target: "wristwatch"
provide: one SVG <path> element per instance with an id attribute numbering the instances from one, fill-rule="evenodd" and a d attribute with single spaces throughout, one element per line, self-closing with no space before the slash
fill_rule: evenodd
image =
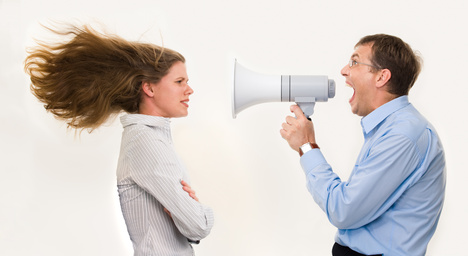
<path id="1" fill-rule="evenodd" d="M 301 146 L 300 145 L 299 152 L 300 156 L 301 156 L 311 150 L 315 148 L 319 148 L 319 147 L 316 143 L 312 143 L 308 142 L 306 143 Z"/>

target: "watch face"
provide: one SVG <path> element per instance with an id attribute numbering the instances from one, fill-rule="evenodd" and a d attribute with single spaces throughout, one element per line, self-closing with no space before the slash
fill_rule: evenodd
<path id="1" fill-rule="evenodd" d="M 303 151 L 310 150 L 312 148 L 310 143 L 307 143 L 303 145 L 302 144 L 301 148 Z"/>
<path id="2" fill-rule="evenodd" d="M 300 155 L 301 156 L 312 149 L 311 144 L 309 143 L 305 143 L 305 144 L 301 146 L 299 151 Z"/>

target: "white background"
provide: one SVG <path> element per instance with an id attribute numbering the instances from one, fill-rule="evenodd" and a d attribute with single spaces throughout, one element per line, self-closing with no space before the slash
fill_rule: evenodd
<path id="1" fill-rule="evenodd" d="M 23 71 L 25 48 L 34 45 L 33 38 L 46 39 L 51 35 L 38 23 L 50 24 L 54 21 L 94 24 L 127 39 L 163 44 L 180 52 L 186 57 L 190 83 L 195 92 L 190 101 L 189 116 L 172 122 L 174 140 L 177 150 L 189 170 L 193 186 L 202 202 L 215 210 L 215 225 L 210 235 L 194 248 L 197 255 L 251 256 L 256 255 L 330 255 L 335 230 L 308 193 L 297 153 L 290 149 L 279 133 L 284 117 L 289 114 L 289 103 L 265 103 L 248 108 L 232 120 L 231 103 L 230 58 L 235 57 L 246 67 L 264 74 L 327 75 L 338 83 L 336 97 L 327 103 L 317 103 L 314 116 L 317 139 L 325 156 L 342 179 L 347 179 L 363 141 L 358 117 L 351 114 L 348 103 L 353 91 L 346 87 L 340 71 L 350 58 L 354 45 L 363 35 L 385 33 L 399 36 L 422 54 L 425 64 L 419 79 L 410 94 L 410 100 L 436 127 L 445 147 L 448 173 L 446 200 L 439 226 L 429 246 L 427 255 L 462 255 L 459 251 L 466 247 L 467 214 L 466 162 L 468 141 L 466 116 L 468 87 L 466 76 L 468 56 L 467 48 L 468 2 L 463 0 L 429 1 L 399 0 L 390 1 L 298 0 L 175 1 L 141 0 L 126 1 L 0 0 L 0 204 L 0 255 L 69 256 L 132 255 L 132 249 L 120 211 L 116 189 L 115 172 L 122 128 L 117 119 L 92 133 L 83 132 L 80 136 L 67 129 L 65 124 L 54 119 L 30 93 L 28 77 Z"/>

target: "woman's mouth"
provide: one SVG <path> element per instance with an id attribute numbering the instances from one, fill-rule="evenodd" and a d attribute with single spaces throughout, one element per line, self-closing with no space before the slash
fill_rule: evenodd
<path id="1" fill-rule="evenodd" d="M 183 100 L 185 101 L 181 101 L 181 102 L 184 106 L 188 108 L 190 106 L 188 104 L 189 100 Z"/>

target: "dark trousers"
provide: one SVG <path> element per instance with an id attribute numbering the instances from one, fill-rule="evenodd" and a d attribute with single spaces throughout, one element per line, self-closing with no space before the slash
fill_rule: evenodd
<path id="1" fill-rule="evenodd" d="M 332 250 L 332 255 L 335 256 L 381 256 L 382 254 L 371 255 L 367 255 L 359 253 L 349 248 L 350 247 L 343 246 L 337 243 L 335 243 Z"/>

